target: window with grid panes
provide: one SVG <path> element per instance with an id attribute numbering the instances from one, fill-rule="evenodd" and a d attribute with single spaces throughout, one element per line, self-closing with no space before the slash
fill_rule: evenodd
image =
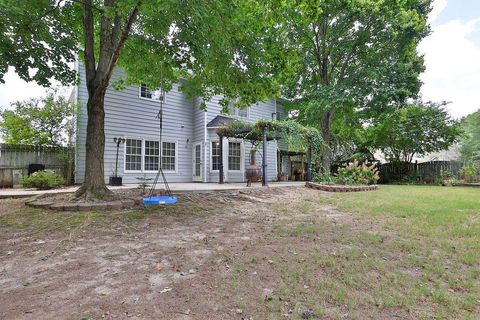
<path id="1" fill-rule="evenodd" d="M 212 144 L 212 159 L 211 157 L 212 165 L 212 170 L 219 170 L 220 168 L 220 142 L 218 141 L 213 141 Z"/>
<path id="2" fill-rule="evenodd" d="M 125 165 L 125 171 L 138 171 L 142 170 L 142 140 L 134 139 L 126 139 Z"/>
<path id="3" fill-rule="evenodd" d="M 229 142 L 228 163 L 228 170 L 235 171 L 239 171 L 241 168 L 241 143 L 239 142 Z"/>
<path id="4" fill-rule="evenodd" d="M 168 171 L 175 171 L 176 169 L 176 143 L 174 142 L 162 142 L 162 169 Z"/>
<path id="5" fill-rule="evenodd" d="M 159 153 L 160 155 L 159 148 L 159 142 L 157 141 L 145 141 L 144 163 L 144 170 L 147 171 L 158 171 L 159 165 Z"/>

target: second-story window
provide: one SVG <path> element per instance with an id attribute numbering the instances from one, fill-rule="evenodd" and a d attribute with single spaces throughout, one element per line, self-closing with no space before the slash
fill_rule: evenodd
<path id="1" fill-rule="evenodd" d="M 159 101 L 163 99 L 164 103 L 165 101 L 165 92 L 159 89 L 152 91 L 149 89 L 147 85 L 143 84 L 140 87 L 139 92 L 140 98 L 155 100 L 157 100 Z"/>
<path id="2" fill-rule="evenodd" d="M 229 114 L 237 117 L 244 118 L 248 118 L 248 108 L 240 108 L 231 106 L 227 109 L 229 109 Z"/>

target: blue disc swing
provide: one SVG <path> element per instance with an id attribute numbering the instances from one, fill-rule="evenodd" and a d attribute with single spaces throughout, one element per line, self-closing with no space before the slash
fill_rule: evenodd
<path id="1" fill-rule="evenodd" d="M 144 205 L 154 205 L 169 204 L 173 204 L 177 203 L 177 198 L 173 196 L 162 168 L 162 156 L 160 153 L 159 169 L 154 180 L 148 196 L 144 197 L 143 201 Z M 160 108 L 156 118 L 159 119 L 159 151 L 161 150 L 163 125 L 163 106 L 165 94 L 163 90 L 164 89 L 160 89 Z M 158 182 L 160 176 L 161 176 L 165 187 L 165 194 L 154 195 L 155 189 Z"/>

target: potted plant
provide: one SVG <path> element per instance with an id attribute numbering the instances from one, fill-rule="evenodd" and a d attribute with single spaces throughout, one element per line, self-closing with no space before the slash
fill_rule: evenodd
<path id="1" fill-rule="evenodd" d="M 286 174 L 283 172 L 279 172 L 277 175 L 277 180 L 280 181 L 286 181 Z"/>

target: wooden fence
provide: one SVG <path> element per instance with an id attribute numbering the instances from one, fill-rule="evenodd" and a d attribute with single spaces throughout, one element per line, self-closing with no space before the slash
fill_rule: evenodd
<path id="1" fill-rule="evenodd" d="M 73 149 L 69 148 L 20 145 L 13 146 L 0 143 L 0 188 L 19 186 L 21 183 L 21 177 L 28 174 L 28 166 L 31 164 L 39 164 L 44 165 L 46 170 L 50 170 L 54 171 L 58 174 L 62 175 L 67 183 L 71 183 L 73 178 Z"/>
<path id="2" fill-rule="evenodd" d="M 463 163 L 458 161 L 430 161 L 432 162 L 416 163 L 392 163 L 382 164 L 378 166 L 380 175 L 380 179 L 379 183 L 400 182 L 398 181 L 411 182 L 419 182 L 432 183 L 441 178 L 442 174 L 449 173 L 453 174 L 453 176 L 458 177 L 460 168 L 462 167 Z"/>

